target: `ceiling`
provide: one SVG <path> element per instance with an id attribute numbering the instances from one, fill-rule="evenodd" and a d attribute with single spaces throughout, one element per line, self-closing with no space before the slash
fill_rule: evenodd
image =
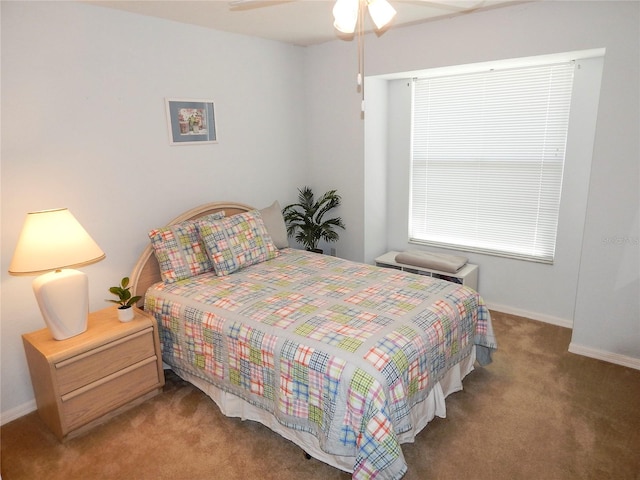
<path id="1" fill-rule="evenodd" d="M 92 4 L 214 29 L 269 39 L 302 46 L 310 46 L 339 38 L 338 33 L 333 27 L 332 7 L 336 0 L 238 0 L 234 1 L 216 0 L 84 0 Z M 390 27 L 419 23 L 433 19 L 455 15 L 468 14 L 476 11 L 505 6 L 517 2 L 512 0 L 389 0 L 396 10 L 397 14 Z M 365 26 L 369 31 L 372 25 L 368 17 Z"/>

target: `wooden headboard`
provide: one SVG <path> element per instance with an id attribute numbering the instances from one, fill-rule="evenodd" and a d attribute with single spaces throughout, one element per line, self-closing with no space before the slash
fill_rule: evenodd
<path id="1" fill-rule="evenodd" d="M 144 296 L 148 288 L 154 284 L 161 281 L 161 277 L 158 263 L 155 257 L 151 243 L 149 243 L 139 258 L 134 268 L 130 277 L 131 292 L 133 296 L 138 295 L 143 296 L 137 305 L 142 308 L 144 304 Z M 232 215 L 249 211 L 255 208 L 245 204 L 230 202 L 214 202 L 194 208 L 182 214 L 171 221 L 166 225 L 173 225 L 188 220 L 197 218 L 220 211 L 224 211 L 227 217 Z"/>

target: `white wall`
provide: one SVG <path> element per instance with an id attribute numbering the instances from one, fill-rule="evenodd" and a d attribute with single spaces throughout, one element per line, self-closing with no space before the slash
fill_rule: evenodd
<path id="1" fill-rule="evenodd" d="M 575 325 L 570 351 L 639 368 L 640 348 L 640 82 L 640 2 L 625 4 L 615 16 L 603 15 L 597 24 L 607 26 L 610 45 L 616 48 L 608 48 L 605 60 L 587 213 L 582 246 L 582 258 L 575 312 Z"/>
<path id="2" fill-rule="evenodd" d="M 389 148 L 388 141 L 390 137 L 387 133 L 388 125 L 389 109 L 395 105 L 388 101 L 388 81 L 371 78 L 366 80 L 367 112 L 365 127 L 365 155 L 364 176 L 365 194 L 364 203 L 364 259 L 370 259 L 374 258 L 387 248 L 388 218 L 387 205 L 388 201 L 387 176 L 388 152 Z M 369 112 L 375 112 L 374 116 Z"/>
<path id="3" fill-rule="evenodd" d="M 58 2 L 1 2 L 2 13 L 2 242 L 1 368 L 3 421 L 31 406 L 33 397 L 20 334 L 44 327 L 31 288 L 32 277 L 12 277 L 6 273 L 26 212 L 67 206 L 107 254 L 104 261 L 82 269 L 89 275 L 91 310 L 106 307 L 107 289 L 130 271 L 147 242 L 147 232 L 192 207 L 216 200 L 232 200 L 263 207 L 278 199 L 283 206 L 296 198 L 296 188 L 306 182 L 304 86 L 304 49 L 275 42 L 214 31 L 78 3 Z M 213 145 L 169 146 L 164 97 L 211 99 L 215 104 L 219 143 Z"/>
<path id="4" fill-rule="evenodd" d="M 470 258 L 481 266 L 480 291 L 487 294 L 487 302 L 505 310 L 564 325 L 575 323 L 572 350 L 640 368 L 640 342 L 638 189 L 639 74 L 640 2 L 591 2 L 533 2 L 402 28 L 393 28 L 380 37 L 367 35 L 365 63 L 368 77 L 400 72 L 589 49 L 606 48 L 593 146 L 579 138 L 580 155 L 565 181 L 581 204 L 561 214 L 560 255 L 554 267 L 475 255 Z M 314 181 L 327 183 L 334 178 L 339 188 L 348 189 L 354 201 L 344 207 L 344 217 L 352 219 L 364 218 L 368 207 L 359 202 L 370 197 L 363 172 L 364 140 L 359 112 L 359 97 L 355 91 L 356 47 L 346 42 L 334 42 L 308 49 L 310 120 L 323 111 L 323 117 L 334 117 L 333 123 L 317 122 L 332 141 L 330 147 L 325 143 L 327 136 L 308 138 Z M 365 237 L 366 227 L 354 221 L 338 248 L 352 259 L 372 261 L 364 256 L 368 241 Z M 391 179 L 395 171 L 397 158 L 390 154 L 387 160 Z M 389 225 L 404 221 L 394 216 L 391 206 L 387 211 Z M 396 200 L 388 189 L 389 206 Z M 390 117 L 398 114 L 391 108 Z"/>
<path id="5" fill-rule="evenodd" d="M 305 60 L 307 73 L 305 86 L 308 105 L 312 106 L 306 118 L 309 170 L 312 186 L 317 193 L 336 188 L 343 199 L 342 206 L 334 212 L 341 216 L 347 229 L 340 232 L 340 240 L 335 246 L 340 257 L 356 260 L 363 260 L 364 230 L 364 146 L 363 141 L 364 123 L 361 119 L 361 98 L 356 85 L 357 69 L 355 45 L 349 42 L 333 41 L 314 47 L 307 48 Z"/>

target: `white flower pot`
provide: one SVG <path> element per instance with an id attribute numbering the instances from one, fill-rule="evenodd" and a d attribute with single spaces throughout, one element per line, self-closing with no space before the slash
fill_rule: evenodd
<path id="1" fill-rule="evenodd" d="M 118 317 L 121 322 L 127 322 L 132 321 L 135 315 L 133 307 L 129 307 L 123 308 L 119 307 L 117 310 L 118 314 Z"/>

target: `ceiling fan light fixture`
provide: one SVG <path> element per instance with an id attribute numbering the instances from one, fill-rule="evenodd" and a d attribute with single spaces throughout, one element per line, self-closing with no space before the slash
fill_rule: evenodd
<path id="1" fill-rule="evenodd" d="M 391 22 L 397 12 L 396 11 L 387 0 L 367 0 L 368 10 L 371 17 L 378 30 L 380 30 Z"/>
<path id="2" fill-rule="evenodd" d="M 343 33 L 354 33 L 358 18 L 359 0 L 337 0 L 333 8 L 334 26 L 337 30 Z"/>

